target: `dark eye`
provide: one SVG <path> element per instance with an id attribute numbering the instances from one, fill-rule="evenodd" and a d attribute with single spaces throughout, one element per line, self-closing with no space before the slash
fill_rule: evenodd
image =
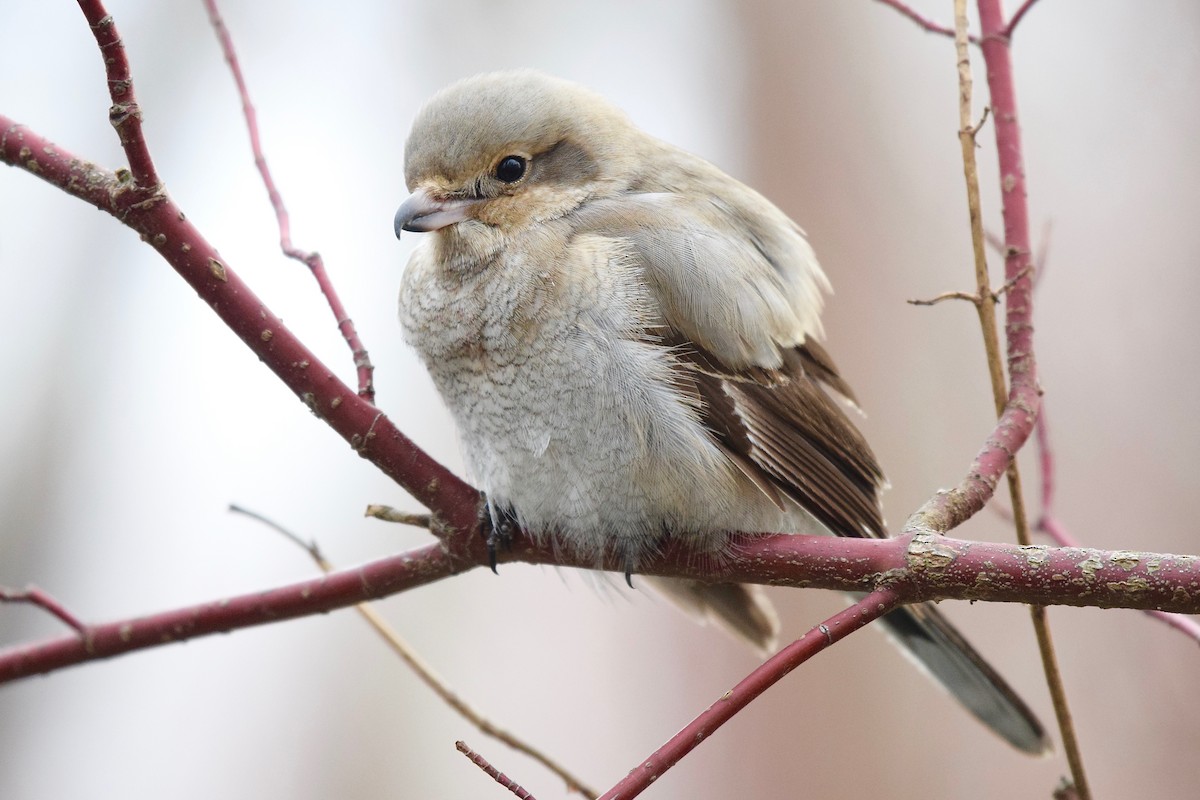
<path id="1" fill-rule="evenodd" d="M 516 155 L 510 155 L 503 158 L 495 168 L 495 177 L 502 182 L 507 183 L 513 183 L 521 179 L 525 173 L 527 163 L 525 159 Z"/>

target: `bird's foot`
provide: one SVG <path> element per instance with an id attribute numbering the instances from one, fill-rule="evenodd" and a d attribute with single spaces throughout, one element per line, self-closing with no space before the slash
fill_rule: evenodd
<path id="1" fill-rule="evenodd" d="M 496 507 L 491 502 L 485 502 L 482 506 L 480 512 L 480 529 L 487 546 L 489 565 L 494 574 L 498 574 L 497 565 L 498 561 L 497 556 L 498 547 L 502 547 L 506 550 L 511 549 L 513 536 L 518 527 L 517 520 L 509 509 Z"/>

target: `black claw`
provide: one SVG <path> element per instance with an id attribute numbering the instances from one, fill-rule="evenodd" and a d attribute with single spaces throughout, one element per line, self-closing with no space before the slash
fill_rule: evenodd
<path id="1" fill-rule="evenodd" d="M 498 575 L 497 562 L 497 552 L 495 540 L 495 535 L 489 535 L 486 542 L 487 546 L 489 566 L 491 570 L 494 574 Z"/>
<path id="2" fill-rule="evenodd" d="M 632 579 L 633 563 L 632 559 L 627 557 L 624 574 L 627 585 L 630 589 L 633 589 Z"/>
<path id="3" fill-rule="evenodd" d="M 498 575 L 498 546 L 511 550 L 513 534 L 517 528 L 515 517 L 506 509 L 494 507 L 486 501 L 480 509 L 481 520 L 480 529 L 485 539 L 488 555 L 488 562 L 493 573 Z"/>

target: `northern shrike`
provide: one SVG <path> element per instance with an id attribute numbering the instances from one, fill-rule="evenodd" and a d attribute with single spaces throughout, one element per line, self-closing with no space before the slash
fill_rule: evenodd
<path id="1" fill-rule="evenodd" d="M 859 537 L 886 536 L 879 498 L 883 475 L 867 443 L 842 410 L 855 397 L 822 344 L 819 316 L 828 283 L 801 229 L 767 199 L 700 158 L 642 132 L 616 107 L 583 87 L 530 70 L 470 77 L 438 93 L 418 114 L 405 148 L 405 179 L 411 194 L 395 216 L 395 231 L 434 232 L 407 265 L 399 296 L 406 340 L 419 352 L 460 429 L 469 470 L 496 515 L 511 516 L 530 535 L 588 558 L 615 553 L 632 570 L 665 540 L 682 540 L 698 553 L 719 557 L 734 532 L 828 533 Z M 900 643 L 976 716 L 1019 749 L 1039 754 L 1048 747 L 1043 731 L 1025 704 L 929 603 L 894 610 L 883 619 Z M 773 647 L 779 623 L 758 587 L 655 579 L 655 585 L 693 610 L 708 614 L 764 650 Z"/>

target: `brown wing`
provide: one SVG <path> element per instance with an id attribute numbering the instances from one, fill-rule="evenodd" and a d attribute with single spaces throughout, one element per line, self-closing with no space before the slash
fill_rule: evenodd
<path id="1" fill-rule="evenodd" d="M 666 164 L 709 190 L 679 194 L 669 185 L 650 187 L 649 193 L 633 193 L 587 203 L 570 218 L 579 232 L 594 231 L 621 238 L 629 256 L 638 261 L 658 306 L 665 335 L 659 340 L 675 348 L 688 375 L 680 379 L 703 398 L 705 421 L 735 464 L 778 505 L 787 495 L 835 533 L 850 536 L 882 536 L 884 529 L 878 498 L 883 476 L 866 442 L 827 392 L 826 387 L 853 401 L 853 395 L 826 352 L 814 339 L 825 281 L 808 244 L 797 227 L 766 200 L 702 162 L 672 149 L 660 153 Z"/>
<path id="2" fill-rule="evenodd" d="M 830 387 L 853 401 L 853 395 L 826 352 L 812 341 L 786 352 L 780 369 L 751 368 L 736 371 L 725 369 L 706 351 L 676 334 L 675 346 L 686 369 L 690 369 L 701 399 L 704 422 L 741 470 L 778 504 L 777 491 L 788 496 L 837 535 L 883 537 L 885 533 L 878 494 L 885 479 L 869 446 L 825 387 Z"/>

